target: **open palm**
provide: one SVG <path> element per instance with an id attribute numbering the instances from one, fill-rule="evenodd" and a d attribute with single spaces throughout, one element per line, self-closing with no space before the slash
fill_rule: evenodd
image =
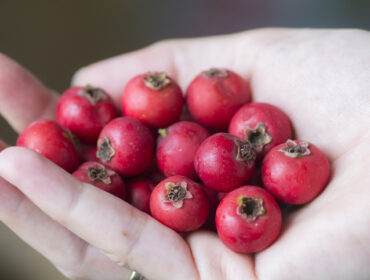
<path id="1" fill-rule="evenodd" d="M 307 30 L 263 29 L 232 35 L 200 39 L 164 41 L 138 51 L 103 61 L 80 70 L 73 79 L 75 84 L 84 85 L 88 83 L 102 87 L 112 94 L 117 105 L 126 82 L 134 75 L 150 70 L 167 71 L 184 88 L 198 72 L 213 66 L 230 68 L 250 80 L 254 99 L 276 105 L 291 117 L 297 138 L 312 142 L 325 152 L 330 159 L 332 172 L 330 183 L 321 195 L 311 203 L 293 210 L 287 210 L 281 235 L 275 243 L 263 252 L 253 255 L 236 254 L 225 247 L 214 233 L 203 231 L 192 232 L 184 238 L 128 204 L 92 186 L 79 182 L 55 165 L 34 152 L 22 148 L 12 147 L 0 152 L 0 219 L 27 242 L 51 261 L 68 277 L 75 279 L 128 279 L 133 269 L 150 279 L 185 279 L 251 279 L 255 280 L 294 279 L 369 279 L 370 271 L 370 135 L 370 34 L 364 31 L 350 30 Z M 46 88 L 22 68 L 4 56 L 0 54 L 0 111 L 13 127 L 19 131 L 32 121 L 41 118 L 53 118 L 57 95 Z"/>

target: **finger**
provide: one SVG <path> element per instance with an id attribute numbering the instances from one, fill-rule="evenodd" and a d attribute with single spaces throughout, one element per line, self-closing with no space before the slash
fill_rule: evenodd
<path id="1" fill-rule="evenodd" d="M 0 53 L 0 113 L 16 131 L 20 131 L 31 122 L 32 122 L 38 119 L 54 119 L 54 112 L 58 97 L 57 94 L 48 89 L 30 73 L 21 66 L 6 56 Z"/>
<path id="2" fill-rule="evenodd" d="M 186 85 L 201 71 L 213 67 L 221 67 L 230 68 L 248 78 L 255 55 L 258 50 L 259 40 L 252 40 L 252 36 L 253 32 L 249 32 L 250 36 L 244 36 L 241 41 L 239 34 L 220 36 L 211 38 L 193 39 L 169 40 L 157 43 L 141 50 L 118 56 L 90 65 L 79 70 L 75 75 L 73 79 L 73 84 L 80 85 L 84 85 L 90 83 L 104 88 L 112 94 L 117 104 L 120 104 L 120 98 L 125 85 L 129 79 L 138 74 L 150 71 L 165 71 L 171 76 L 185 89 Z M 248 56 L 238 59 L 243 52 L 248 52 Z"/>
<path id="3" fill-rule="evenodd" d="M 220 240 L 215 233 L 203 231 L 190 234 L 187 239 L 191 248 L 195 262 L 197 263 L 197 267 L 200 275 L 200 279 L 205 280 L 241 279 L 255 280 L 257 279 L 254 272 L 254 263 L 251 255 L 244 255 L 236 253 L 227 248 Z"/>
<path id="4" fill-rule="evenodd" d="M 78 279 L 118 279 L 116 280 L 128 279 L 131 272 L 119 266 L 110 260 L 97 249 L 87 243 L 53 220 L 45 214 L 17 189 L 0 177 L 0 220 L 27 243 L 53 263 L 59 270 L 69 278 Z"/>
<path id="5" fill-rule="evenodd" d="M 81 183 L 69 174 L 33 151 L 18 147 L 12 147 L 0 152 L 0 175 L 15 186 L 34 202 L 42 211 L 89 243 L 100 249 L 113 260 L 122 265 L 138 271 L 149 279 L 197 279 L 197 275 L 189 248 L 184 240 L 177 234 L 159 223 L 147 215 L 121 200 L 88 184 Z"/>

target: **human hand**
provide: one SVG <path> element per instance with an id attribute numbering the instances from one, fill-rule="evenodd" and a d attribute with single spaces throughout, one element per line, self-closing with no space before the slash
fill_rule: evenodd
<path id="1" fill-rule="evenodd" d="M 368 279 L 370 275 L 370 191 L 369 186 L 370 144 L 370 36 L 368 32 L 352 30 L 310 30 L 262 29 L 231 35 L 199 39 L 164 41 L 138 51 L 103 61 L 80 70 L 74 78 L 74 83 L 80 85 L 90 83 L 103 88 L 112 94 L 118 107 L 123 86 L 133 75 L 151 70 L 166 71 L 184 88 L 197 73 L 212 66 L 229 68 L 250 80 L 254 101 L 263 101 L 276 105 L 290 116 L 296 131 L 296 138 L 307 140 L 315 144 L 327 154 L 331 162 L 331 180 L 322 194 L 311 203 L 286 212 L 282 231 L 277 241 L 261 253 L 248 255 L 236 254 L 224 246 L 215 233 L 204 231 L 191 232 L 184 238 L 128 204 L 90 185 L 81 183 L 52 163 L 34 152 L 18 147 L 5 149 L 0 155 L 0 210 L 0 219 L 16 233 L 53 263 L 68 277 L 75 279 L 128 279 L 132 269 L 138 271 L 149 279 L 208 279 L 252 279 L 256 280 L 293 279 Z M 57 97 L 17 65 L 4 56 L 0 56 L 0 112 L 18 132 L 30 122 L 40 118 L 53 118 Z"/>

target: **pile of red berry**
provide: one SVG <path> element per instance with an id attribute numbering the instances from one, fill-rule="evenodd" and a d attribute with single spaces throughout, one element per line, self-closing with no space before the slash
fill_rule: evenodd
<path id="1" fill-rule="evenodd" d="M 324 153 L 311 143 L 301 140 L 292 140 L 292 127 L 286 114 L 276 107 L 266 103 L 250 103 L 251 97 L 249 83 L 230 70 L 212 68 L 199 74 L 189 85 L 184 99 L 181 89 L 173 79 L 163 72 L 151 72 L 136 76 L 128 82 L 122 96 L 122 109 L 124 117 L 119 117 L 119 113 L 108 94 L 102 89 L 90 86 L 69 88 L 60 98 L 56 112 L 56 121 L 44 120 L 33 122 L 19 136 L 17 145 L 33 149 L 69 172 L 78 179 L 91 184 L 120 198 L 152 216 L 163 224 L 178 232 L 189 232 L 200 228 L 217 229 L 218 235 L 225 245 L 237 252 L 246 253 L 261 251 L 274 242 L 280 231 L 282 220 L 281 210 L 277 202 L 291 204 L 304 204 L 315 198 L 327 184 L 330 171 L 329 163 Z"/>

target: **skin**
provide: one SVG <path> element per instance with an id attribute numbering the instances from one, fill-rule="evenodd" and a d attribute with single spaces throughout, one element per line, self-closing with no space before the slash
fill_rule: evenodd
<path id="1" fill-rule="evenodd" d="M 276 242 L 263 252 L 253 255 L 240 255 L 226 248 L 213 232 L 198 231 L 182 237 L 126 203 L 90 185 L 81 183 L 60 168 L 33 152 L 18 147 L 5 149 L 0 154 L 0 214 L 1 221 L 47 258 L 66 275 L 72 279 L 128 279 L 132 268 L 153 279 L 213 279 L 249 279 L 253 280 L 298 279 L 368 279 L 370 275 L 370 200 L 370 177 L 367 169 L 370 164 L 370 97 L 369 93 L 370 33 L 358 30 L 262 29 L 231 35 L 201 39 L 163 41 L 138 51 L 103 61 L 80 70 L 74 77 L 74 84 L 83 85 L 90 82 L 111 92 L 117 106 L 120 101 L 120 94 L 129 78 L 150 69 L 163 69 L 176 79 L 183 89 L 197 73 L 212 66 L 228 67 L 250 80 L 254 101 L 268 102 L 281 108 L 292 120 L 297 138 L 310 140 L 328 155 L 332 169 L 331 180 L 323 193 L 312 202 L 292 212 L 286 211 L 282 232 Z M 0 112 L 18 132 L 35 119 L 48 117 L 52 118 L 56 102 L 55 94 L 51 92 L 22 68 L 4 55 L 0 55 Z"/>

